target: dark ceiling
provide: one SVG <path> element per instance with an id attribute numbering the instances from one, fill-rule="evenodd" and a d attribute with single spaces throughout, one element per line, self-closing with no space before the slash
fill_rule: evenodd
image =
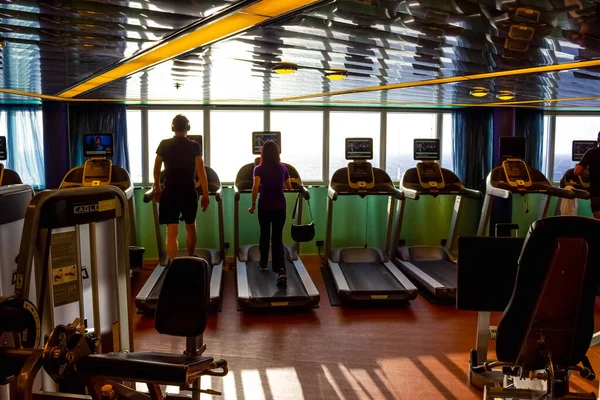
<path id="1" fill-rule="evenodd" d="M 78 98 L 124 100 L 135 102 L 202 102 L 214 104 L 340 104 L 406 106 L 430 106 L 476 104 L 515 104 L 539 107 L 600 107 L 600 0 L 338 0 L 248 31 L 233 38 L 194 51 L 84 94 Z M 0 0 L 0 35 L 3 39 L 1 80 L 3 88 L 36 93 L 55 95 L 117 62 L 152 46 L 181 29 L 237 2 L 233 0 L 194 1 L 140 0 L 136 1 Z M 494 72 L 577 62 L 598 59 L 598 67 L 543 73 L 532 73 L 470 81 L 380 90 L 379 86 L 402 84 Z M 294 75 L 276 75 L 271 70 L 274 64 L 283 61 L 297 64 L 298 70 Z M 340 68 L 349 72 L 346 80 L 330 81 L 323 73 L 330 68 Z M 470 95 L 474 85 L 489 90 L 488 96 L 476 98 Z M 506 101 L 497 100 L 500 90 L 514 91 L 515 99 Z M 350 91 L 366 87 L 376 87 L 366 92 L 326 95 L 331 92 Z M 23 99 L 19 96 L 4 94 L 4 99 Z"/>

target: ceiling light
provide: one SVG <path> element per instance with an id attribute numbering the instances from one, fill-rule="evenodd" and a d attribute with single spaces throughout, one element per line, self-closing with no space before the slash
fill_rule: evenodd
<path id="1" fill-rule="evenodd" d="M 348 72 L 345 70 L 337 68 L 332 68 L 325 71 L 325 75 L 328 79 L 333 80 L 340 80 L 344 79 L 348 76 Z"/>
<path id="2" fill-rule="evenodd" d="M 297 71 L 297 67 L 294 63 L 280 62 L 282 63 L 277 63 L 272 69 L 272 71 L 278 74 L 284 75 L 293 74 Z"/>
<path id="3" fill-rule="evenodd" d="M 489 92 L 488 89 L 487 89 L 483 87 L 473 87 L 471 91 L 470 92 L 471 95 L 475 97 L 483 97 L 487 96 Z"/>
<path id="4" fill-rule="evenodd" d="M 507 100 L 512 100 L 515 96 L 513 92 L 509 90 L 502 90 L 498 92 L 497 98 L 500 100 L 506 101 Z"/>

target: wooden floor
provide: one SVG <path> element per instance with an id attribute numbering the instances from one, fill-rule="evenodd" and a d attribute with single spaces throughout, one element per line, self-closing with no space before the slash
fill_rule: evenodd
<path id="1" fill-rule="evenodd" d="M 253 400 L 272 399 L 300 400 L 333 399 L 353 400 L 358 399 L 481 399 L 481 393 L 469 386 L 466 377 L 469 350 L 475 345 L 476 313 L 457 311 L 453 306 L 432 305 L 420 296 L 408 308 L 395 310 L 351 309 L 330 306 L 324 283 L 319 270 L 320 264 L 318 257 L 302 257 L 321 295 L 320 308 L 304 313 L 268 315 L 249 315 L 236 311 L 234 271 L 226 271 L 224 282 L 224 298 L 223 311 L 212 318 L 205 334 L 208 355 L 229 360 L 230 372 L 226 378 L 203 378 L 203 387 L 224 391 L 224 398 Z M 162 336 L 155 332 L 152 318 L 136 315 L 134 319 L 135 349 L 181 353 L 185 346 L 185 339 Z M 576 377 L 572 382 L 573 391 L 597 392 L 599 381 L 589 382 Z M 587 352 L 592 363 L 600 373 L 600 346 Z M 132 292 L 136 294 L 150 272 L 142 271 L 134 280 Z M 596 324 L 600 328 L 599 317 Z"/>

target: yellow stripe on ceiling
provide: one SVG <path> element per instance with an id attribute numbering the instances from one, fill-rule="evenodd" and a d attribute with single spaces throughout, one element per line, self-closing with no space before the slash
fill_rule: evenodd
<path id="1" fill-rule="evenodd" d="M 69 99 L 108 83 L 140 71 L 202 46 L 205 46 L 263 23 L 273 18 L 309 5 L 321 2 L 321 0 L 262 0 L 258 2 L 206 25 L 202 25 L 196 30 L 173 39 L 165 43 L 160 44 L 137 56 L 132 58 L 108 71 L 87 80 L 72 88 L 63 92 L 58 96 Z"/>
<path id="2" fill-rule="evenodd" d="M 456 76 L 452 77 L 409 82 L 362 88 L 305 95 L 284 98 L 273 100 L 276 101 L 292 101 L 323 97 L 328 97 L 349 94 L 364 93 L 377 91 L 436 85 L 469 81 L 488 79 L 502 77 L 511 77 L 520 75 L 535 74 L 554 72 L 576 69 L 581 69 L 600 66 L 600 59 L 596 60 L 592 60 L 543 66 L 533 67 L 502 71 L 469 75 Z"/>

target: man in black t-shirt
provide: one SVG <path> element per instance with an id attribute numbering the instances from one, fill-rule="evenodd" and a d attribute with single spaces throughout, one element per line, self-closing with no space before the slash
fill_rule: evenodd
<path id="1" fill-rule="evenodd" d="M 595 219 L 600 219 L 600 146 L 589 150 L 585 153 L 582 159 L 576 167 L 574 172 L 576 176 L 583 174 L 586 168 L 589 168 L 590 182 L 591 207 Z M 598 142 L 600 145 L 600 132 L 598 135 Z"/>
<path id="2" fill-rule="evenodd" d="M 167 224 L 167 253 L 171 261 L 178 256 L 178 245 L 177 240 L 179 223 L 180 219 L 185 222 L 187 235 L 186 240 L 186 248 L 188 256 L 193 256 L 196 244 L 196 229 L 195 222 L 198 205 L 195 177 L 197 175 L 202 191 L 201 207 L 204 213 L 209 204 L 207 175 L 203 163 L 200 144 L 187 138 L 187 134 L 190 129 L 189 119 L 180 114 L 175 117 L 172 122 L 172 130 L 175 134 L 173 138 L 163 140 L 157 148 L 153 174 L 154 180 L 155 199 L 159 204 L 159 224 Z M 164 190 L 160 184 L 161 166 L 164 161 L 165 167 Z"/>

